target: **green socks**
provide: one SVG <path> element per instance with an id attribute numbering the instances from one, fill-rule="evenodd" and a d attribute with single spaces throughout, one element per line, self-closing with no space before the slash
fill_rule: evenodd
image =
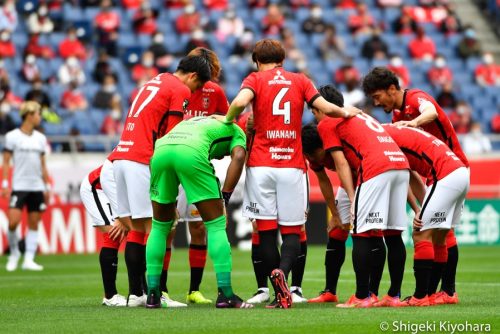
<path id="1" fill-rule="evenodd" d="M 233 293 L 231 285 L 231 275 L 232 265 L 231 250 L 226 231 L 226 217 L 223 215 L 211 221 L 205 222 L 207 233 L 208 254 L 212 260 L 216 274 L 218 288 L 221 289 L 226 297 L 232 297 Z"/>
<path id="2" fill-rule="evenodd" d="M 160 275 L 161 275 L 166 248 L 166 241 L 172 227 L 174 221 L 163 222 L 153 219 L 152 228 L 146 246 L 146 262 L 147 276 L 149 291 L 155 290 L 159 290 Z"/>

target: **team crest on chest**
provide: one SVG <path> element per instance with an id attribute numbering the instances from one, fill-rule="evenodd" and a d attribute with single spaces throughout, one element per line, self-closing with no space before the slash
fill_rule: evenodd
<path id="1" fill-rule="evenodd" d="M 184 111 L 186 110 L 189 103 L 188 99 L 184 99 L 183 105 L 183 109 Z"/>
<path id="2" fill-rule="evenodd" d="M 209 107 L 210 101 L 209 97 L 203 97 L 202 103 L 203 109 L 208 109 Z"/>

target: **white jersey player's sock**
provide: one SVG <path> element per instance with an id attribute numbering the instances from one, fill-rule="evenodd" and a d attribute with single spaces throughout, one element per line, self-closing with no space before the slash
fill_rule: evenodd
<path id="1" fill-rule="evenodd" d="M 13 255 L 15 255 L 19 254 L 18 241 L 17 229 L 16 229 L 13 231 L 8 230 L 7 235 L 8 240 L 10 249 L 10 253 Z"/>
<path id="2" fill-rule="evenodd" d="M 38 246 L 38 232 L 39 231 L 35 230 L 28 229 L 25 240 L 26 240 L 26 246 L 25 261 L 33 261 L 35 256 L 36 251 Z"/>

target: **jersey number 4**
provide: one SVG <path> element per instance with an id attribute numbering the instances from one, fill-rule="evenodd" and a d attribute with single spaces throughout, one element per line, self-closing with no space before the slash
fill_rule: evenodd
<path id="1" fill-rule="evenodd" d="M 283 116 L 284 118 L 284 124 L 290 124 L 291 120 L 290 113 L 291 106 L 290 108 L 290 101 L 284 102 L 283 104 L 283 108 L 280 107 L 283 98 L 289 89 L 290 88 L 282 88 L 278 93 L 274 99 L 273 101 L 272 110 L 272 114 L 278 116 Z"/>

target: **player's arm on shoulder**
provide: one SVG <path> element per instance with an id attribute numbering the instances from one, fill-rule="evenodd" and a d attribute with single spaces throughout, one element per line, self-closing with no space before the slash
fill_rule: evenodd
<path id="1" fill-rule="evenodd" d="M 329 117 L 346 118 L 350 118 L 357 115 L 363 111 L 357 108 L 349 106 L 350 107 L 341 107 L 329 102 L 321 96 L 320 96 L 314 100 L 312 104 L 313 107 L 319 110 Z"/>
<path id="2" fill-rule="evenodd" d="M 410 121 L 401 121 L 394 123 L 399 126 L 420 127 L 433 121 L 438 118 L 438 113 L 433 103 L 427 100 L 419 101 L 419 108 L 420 115 L 414 119 Z"/>
<path id="3" fill-rule="evenodd" d="M 226 115 L 226 122 L 233 122 L 236 117 L 241 113 L 250 102 L 254 99 L 255 95 L 253 90 L 249 88 L 243 87 L 239 92 L 232 102 Z"/>
<path id="4" fill-rule="evenodd" d="M 9 179 L 8 181 L 10 167 L 10 163 L 12 155 L 12 153 L 10 150 L 4 149 L 3 153 L 2 174 L 3 177 L 2 182 L 2 189 L 1 194 L 3 197 L 7 197 L 9 193 Z"/>

